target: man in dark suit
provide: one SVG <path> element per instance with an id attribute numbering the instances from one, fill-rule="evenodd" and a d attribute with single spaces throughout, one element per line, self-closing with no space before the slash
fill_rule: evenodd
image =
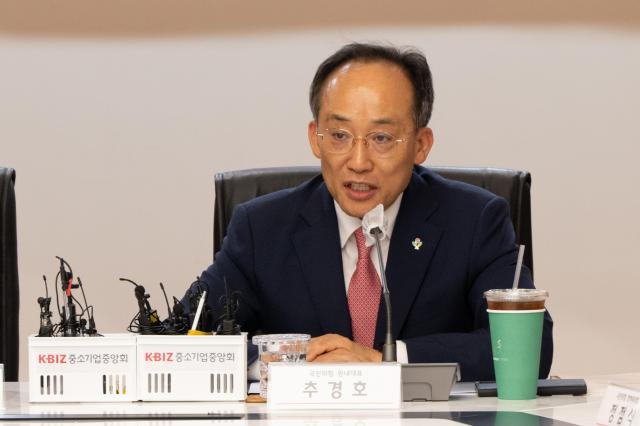
<path id="1" fill-rule="evenodd" d="M 425 161 L 433 144 L 433 132 L 427 127 L 433 103 L 431 75 L 425 58 L 420 52 L 373 45 L 353 44 L 344 47 L 320 65 L 311 87 L 310 102 L 314 118 L 308 125 L 309 142 L 314 155 L 321 160 L 322 175 L 300 186 L 261 197 L 237 206 L 221 250 L 202 277 L 209 291 L 207 300 L 214 312 L 219 312 L 218 300 L 224 291 L 223 279 L 242 294 L 238 318 L 245 331 L 268 333 L 302 332 L 314 335 L 308 351 L 309 362 L 380 361 L 386 315 L 380 301 L 380 278 L 372 238 L 362 232 L 361 217 L 381 203 L 386 219 L 382 249 L 393 308 L 393 337 L 399 340 L 397 360 L 407 362 L 460 362 L 463 380 L 485 380 L 494 378 L 484 290 L 509 287 L 513 278 L 517 252 L 506 201 L 482 189 L 444 179 L 419 165 Z M 545 314 L 540 376 L 548 376 L 552 354 L 551 317 Z M 524 269 L 519 286 L 533 288 L 530 271 Z"/>

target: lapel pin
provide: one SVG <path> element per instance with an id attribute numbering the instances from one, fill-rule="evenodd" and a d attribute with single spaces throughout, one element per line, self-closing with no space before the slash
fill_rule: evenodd
<path id="1" fill-rule="evenodd" d="M 423 244 L 422 240 L 418 237 L 416 237 L 412 242 L 412 244 L 415 250 L 420 250 L 420 249 Z"/>

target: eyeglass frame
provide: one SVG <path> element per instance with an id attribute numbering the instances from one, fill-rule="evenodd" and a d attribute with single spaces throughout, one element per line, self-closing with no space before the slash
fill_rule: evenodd
<path id="1" fill-rule="evenodd" d="M 372 131 L 363 136 L 357 136 L 348 130 L 340 128 L 325 128 L 324 131 L 327 132 L 331 130 L 338 130 L 342 132 L 346 133 L 352 137 L 351 145 L 348 149 L 343 152 L 331 152 L 337 154 L 345 154 L 351 151 L 356 144 L 357 139 L 361 139 L 364 146 L 368 148 L 370 144 L 366 137 L 376 133 L 381 133 L 385 134 L 389 136 L 396 137 L 388 132 L 380 131 Z M 398 139 L 394 139 L 390 142 L 395 142 L 394 147 L 401 142 L 407 142 L 408 138 L 402 138 Z M 316 136 L 321 138 L 321 141 L 324 142 L 325 133 L 316 132 Z M 373 148 L 375 152 L 379 155 L 385 155 L 376 150 L 376 148 Z"/>

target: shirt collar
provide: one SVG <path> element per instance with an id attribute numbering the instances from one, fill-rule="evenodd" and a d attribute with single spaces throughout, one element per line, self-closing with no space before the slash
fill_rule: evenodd
<path id="1" fill-rule="evenodd" d="M 362 226 L 362 220 L 359 218 L 351 216 L 344 212 L 338 203 L 334 200 L 334 204 L 336 212 L 340 237 L 341 248 L 343 249 L 351 236 L 358 228 Z M 384 212 L 388 228 L 385 236 L 390 239 L 392 234 L 396 219 L 400 206 L 403 195 L 401 192 L 396 199 Z M 374 242 L 372 238 L 367 238 L 367 246 L 373 245 Z"/>

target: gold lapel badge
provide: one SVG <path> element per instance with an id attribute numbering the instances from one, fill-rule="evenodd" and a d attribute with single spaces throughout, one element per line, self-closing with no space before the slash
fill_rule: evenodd
<path id="1" fill-rule="evenodd" d="M 422 240 L 418 237 L 416 237 L 412 242 L 412 244 L 415 250 L 420 250 L 420 249 L 423 244 Z"/>

